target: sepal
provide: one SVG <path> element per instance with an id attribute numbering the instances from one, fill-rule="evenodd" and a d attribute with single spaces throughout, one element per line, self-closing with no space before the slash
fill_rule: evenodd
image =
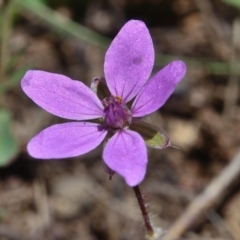
<path id="1" fill-rule="evenodd" d="M 94 77 L 92 80 L 90 88 L 91 88 L 94 93 L 96 93 L 96 94 L 100 100 L 102 100 L 107 97 L 111 96 L 111 94 L 106 84 L 106 80 L 102 77 Z"/>
<path id="2" fill-rule="evenodd" d="M 152 148 L 159 149 L 164 149 L 172 146 L 168 135 L 161 129 L 153 125 L 141 120 L 137 120 L 139 121 L 133 121 L 130 127 L 130 129 L 139 133 L 143 138 L 147 146 Z"/>

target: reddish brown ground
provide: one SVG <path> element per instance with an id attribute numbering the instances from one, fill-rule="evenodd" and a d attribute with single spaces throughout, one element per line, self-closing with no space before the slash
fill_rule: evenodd
<path id="1" fill-rule="evenodd" d="M 24 148 L 31 137 L 45 127 L 57 122 L 64 121 L 45 112 L 28 99 L 23 93 L 19 86 L 6 93 L 2 99 L 3 105 L 13 113 L 14 119 L 12 126 L 14 134 L 21 147 L 21 152 L 12 164 L 5 168 L 0 169 L 0 239 L 69 240 L 127 240 L 144 239 L 144 230 L 141 218 L 133 192 L 118 175 L 110 181 L 102 168 L 101 157 L 101 147 L 90 153 L 75 159 L 54 161 L 37 161 L 29 157 Z M 169 134 L 172 144 L 181 149 L 170 148 L 162 151 L 149 149 L 149 162 L 147 175 L 141 186 L 145 194 L 147 201 L 151 203 L 149 207 L 155 225 L 167 229 L 182 214 L 193 197 L 199 194 L 220 171 L 229 163 L 240 147 L 240 100 L 238 95 L 236 105 L 225 108 L 227 99 L 231 98 L 231 93 L 226 97 L 230 76 L 212 74 L 200 65 L 188 65 L 188 74 L 164 107 L 150 118 L 151 122 L 164 129 Z M 73 0 L 72 6 L 51 1 L 57 11 L 68 15 L 77 21 L 110 37 L 115 35 L 124 22 L 131 18 L 144 20 L 150 29 L 154 44 L 157 53 L 212 59 L 214 61 L 229 61 L 232 57 L 232 25 L 239 15 L 236 9 L 230 7 L 219 1 L 203 1 L 211 4 L 212 8 L 201 5 L 197 7 L 193 0 L 149 1 L 124 1 L 118 0 L 111 4 L 101 1 L 93 1 L 85 4 L 85 8 L 77 7 Z M 29 63 L 35 68 L 64 74 L 74 79 L 79 79 L 89 85 L 93 76 L 103 76 L 104 50 L 76 39 L 56 33 L 31 14 L 23 12 L 15 25 L 10 43 L 12 53 L 21 51 L 19 66 L 24 66 Z M 238 178 L 225 192 L 223 201 L 192 226 L 190 231 L 185 234 L 184 239 L 200 239 L 219 240 L 240 239 L 240 182 Z M 238 51 L 234 51 L 235 58 L 239 58 Z M 10 237 L 1 237 L 5 232 Z M 161 67 L 157 66 L 153 70 L 156 71 Z"/>

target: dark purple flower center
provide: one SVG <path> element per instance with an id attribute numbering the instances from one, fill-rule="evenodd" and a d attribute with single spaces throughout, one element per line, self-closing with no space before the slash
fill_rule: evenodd
<path id="1" fill-rule="evenodd" d="M 105 117 L 104 119 L 107 126 L 113 128 L 122 128 L 130 124 L 131 120 L 131 114 L 127 106 L 122 103 L 122 98 L 118 96 L 111 96 L 102 100 L 102 102 L 105 108 L 104 109 Z"/>

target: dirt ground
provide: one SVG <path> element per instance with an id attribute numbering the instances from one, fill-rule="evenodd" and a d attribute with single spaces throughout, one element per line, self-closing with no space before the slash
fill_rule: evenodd
<path id="1" fill-rule="evenodd" d="M 239 77 L 229 72 L 221 73 L 221 67 L 214 71 L 207 66 L 208 61 L 228 63 L 239 60 L 239 34 L 234 32 L 234 26 L 238 27 L 239 11 L 219 0 L 168 0 L 66 1 L 53 1 L 48 2 L 51 8 L 80 23 L 112 39 L 124 23 L 130 19 L 141 19 L 149 27 L 156 53 L 163 56 L 170 55 L 175 59 L 187 60 L 188 73 L 166 104 L 155 114 L 150 117 L 149 121 L 167 131 L 173 145 L 179 147 L 162 150 L 148 149 L 149 159 L 147 174 L 140 187 L 144 193 L 146 201 L 150 204 L 148 208 L 155 226 L 167 230 L 184 213 L 191 202 L 232 162 L 240 147 L 240 102 L 238 84 Z M 0 240 L 10 239 L 43 240 L 125 240 L 145 239 L 145 233 L 140 212 L 132 189 L 127 186 L 122 178 L 116 175 L 110 181 L 102 166 L 101 156 L 102 146 L 86 155 L 73 159 L 40 161 L 31 158 L 26 151 L 26 144 L 37 132 L 54 123 L 66 121 L 45 112 L 25 96 L 21 88 L 17 86 L 5 94 L 1 99 L 3 106 L 12 112 L 14 119 L 12 126 L 14 136 L 21 147 L 19 154 L 9 166 L 0 169 Z M 21 52 L 17 65 L 23 67 L 29 64 L 34 68 L 66 75 L 74 79 L 78 79 L 89 85 L 93 76 L 103 76 L 103 65 L 105 50 L 93 45 L 54 30 L 32 13 L 22 10 L 16 21 L 9 43 L 10 53 Z M 230 183 L 222 188 L 222 192 L 211 199 L 178 239 L 199 240 L 240 240 L 240 175 L 233 176 L 229 173 Z M 156 61 L 153 74 L 164 65 L 161 58 Z"/>

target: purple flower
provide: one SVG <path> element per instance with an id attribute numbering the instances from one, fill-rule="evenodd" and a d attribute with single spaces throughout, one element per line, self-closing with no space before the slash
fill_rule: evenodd
<path id="1" fill-rule="evenodd" d="M 166 101 L 174 90 L 176 85 L 185 75 L 186 67 L 182 61 L 174 61 L 162 69 L 148 81 L 154 62 L 154 52 L 152 40 L 148 30 L 142 21 L 131 20 L 124 25 L 109 47 L 106 53 L 104 67 L 105 78 L 110 95 L 100 100 L 96 93 L 79 81 L 75 81 L 65 76 L 41 71 L 32 70 L 27 72 L 21 82 L 22 89 L 37 104 L 47 111 L 60 117 L 77 121 L 54 125 L 44 130 L 31 139 L 27 147 L 29 154 L 34 157 L 44 159 L 74 157 L 86 153 L 95 148 L 106 138 L 106 143 L 103 152 L 103 159 L 109 173 L 116 172 L 123 177 L 129 186 L 135 186 L 142 181 L 146 173 L 147 157 L 146 139 L 139 134 L 149 126 L 139 121 L 145 116 L 159 109 Z M 86 119 L 95 121 L 89 122 L 82 121 Z"/>

